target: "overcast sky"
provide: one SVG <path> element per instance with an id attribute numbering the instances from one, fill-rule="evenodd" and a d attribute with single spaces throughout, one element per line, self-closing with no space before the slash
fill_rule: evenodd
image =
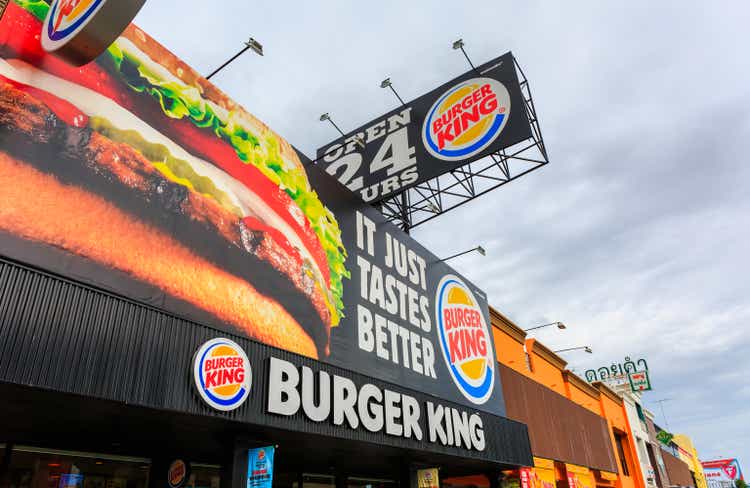
<path id="1" fill-rule="evenodd" d="M 346 132 L 397 106 L 394 96 L 378 85 L 388 75 L 403 98 L 411 99 L 466 71 L 466 61 L 450 44 L 462 36 L 469 54 L 477 64 L 512 49 L 530 81 L 552 164 L 414 231 L 414 237 L 440 256 L 482 244 L 488 255 L 456 259 L 455 268 L 488 292 L 490 303 L 524 327 L 562 319 L 570 329 L 541 332 L 538 337 L 552 348 L 591 345 L 594 355 L 577 352 L 564 355 L 578 372 L 625 358 L 648 358 L 654 388 L 643 400 L 665 424 L 655 400 L 663 399 L 669 428 L 693 436 L 702 459 L 735 455 L 750 464 L 750 333 L 750 263 L 750 172 L 747 155 L 750 148 L 750 2 L 542 2 L 264 1 L 221 3 L 192 0 L 150 0 L 135 22 L 199 70 L 207 73 L 233 54 L 251 34 L 265 45 L 265 58 L 247 54 L 213 81 L 308 155 L 337 136 L 330 126 L 317 121 L 327 111 Z"/>

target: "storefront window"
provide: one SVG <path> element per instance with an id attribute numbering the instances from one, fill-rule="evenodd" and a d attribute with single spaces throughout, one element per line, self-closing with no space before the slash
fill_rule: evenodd
<path id="1" fill-rule="evenodd" d="M 303 474 L 302 480 L 303 484 L 303 488 L 335 488 L 335 477 L 331 475 L 309 474 Z"/>
<path id="2" fill-rule="evenodd" d="M 184 488 L 219 488 L 220 484 L 220 466 L 194 463 L 191 463 L 191 474 Z"/>
<path id="3" fill-rule="evenodd" d="M 619 457 L 621 462 L 622 474 L 625 476 L 629 476 L 629 472 L 627 463 L 627 459 L 625 453 L 623 435 L 616 433 L 614 435 Z"/>
<path id="4" fill-rule="evenodd" d="M 147 488 L 150 465 L 150 459 L 123 457 L 92 453 L 53 450 L 18 446 L 14 446 L 11 456 L 8 475 L 9 488 Z"/>
<path id="5" fill-rule="evenodd" d="M 363 478 L 349 477 L 347 480 L 347 488 L 398 488 L 398 483 L 394 480 Z"/>

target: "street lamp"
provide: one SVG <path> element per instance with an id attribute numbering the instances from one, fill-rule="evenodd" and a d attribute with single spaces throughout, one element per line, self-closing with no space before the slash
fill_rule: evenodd
<path id="1" fill-rule="evenodd" d="M 556 354 L 572 351 L 579 350 L 583 350 L 587 353 L 591 354 L 593 353 L 592 349 L 588 346 L 581 346 L 577 347 L 569 348 L 558 350 L 552 351 Z"/>
<path id="2" fill-rule="evenodd" d="M 464 48 L 464 43 L 463 39 L 459 39 L 455 41 L 454 40 L 452 47 L 455 50 L 461 50 L 461 51 L 467 60 L 469 64 L 474 71 L 476 71 L 476 68 L 469 57 Z"/>
<path id="3" fill-rule="evenodd" d="M 567 327 L 562 322 L 556 321 L 558 322 L 554 322 L 536 326 L 530 328 L 524 329 L 522 329 L 526 332 L 543 328 L 551 326 L 557 326 L 557 328 L 561 330 L 565 330 Z"/>
<path id="4" fill-rule="evenodd" d="M 245 47 L 223 64 L 206 77 L 207 80 L 209 80 L 220 71 L 231 63 L 243 54 L 248 50 L 251 50 L 258 54 L 258 55 L 263 56 L 263 47 L 258 41 L 251 37 L 244 43 Z"/>
<path id="5" fill-rule="evenodd" d="M 381 82 L 380 87 L 385 89 L 386 88 L 390 88 L 401 104 L 403 106 L 405 106 L 405 103 L 398 93 L 396 91 L 390 79 L 391 78 L 386 78 Z"/>
<path id="6" fill-rule="evenodd" d="M 451 259 L 470 253 L 475 251 L 479 253 L 480 255 L 484 256 L 486 255 L 486 251 L 482 246 L 478 246 L 476 247 L 456 254 L 439 260 L 439 262 L 444 262 Z"/>
<path id="7" fill-rule="evenodd" d="M 320 115 L 319 120 L 322 122 L 328 121 L 338 131 L 343 138 L 346 135 L 343 132 L 333 120 L 329 113 L 324 113 Z M 353 138 L 354 141 L 360 148 L 365 149 L 365 142 L 361 136 L 355 135 Z"/>
<path id="8" fill-rule="evenodd" d="M 433 203 L 428 201 L 425 206 L 415 208 L 417 209 L 415 210 L 420 210 L 422 211 L 429 212 L 437 214 L 440 213 L 440 209 Z"/>

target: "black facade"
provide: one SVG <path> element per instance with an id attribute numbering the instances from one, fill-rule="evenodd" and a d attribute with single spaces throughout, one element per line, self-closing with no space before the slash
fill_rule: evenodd
<path id="1" fill-rule="evenodd" d="M 386 477 L 413 484 L 412 470 L 418 466 L 441 467 L 446 475 L 489 473 L 532 462 L 526 425 L 480 411 L 467 412 L 481 416 L 487 446 L 481 450 L 445 446 L 428 440 L 426 431 L 421 441 L 309 420 L 299 413 L 287 418 L 267 413 L 268 367 L 271 357 L 348 378 L 358 386 L 367 383 L 416 398 L 422 404 L 433 402 L 466 412 L 465 407 L 254 342 L 137 303 L 36 269 L 5 260 L 0 261 L 0 440 L 11 454 L 13 444 L 137 454 L 153 459 L 150 486 L 164 486 L 168 463 L 175 458 L 214 463 L 223 467 L 222 486 L 243 486 L 247 447 L 278 444 L 276 472 L 332 472 L 338 477 L 353 474 Z M 217 412 L 203 402 L 196 391 L 191 370 L 194 352 L 207 340 L 226 336 L 244 348 L 253 366 L 253 386 L 247 401 L 233 412 Z M 3 468 L 0 462 L 0 487 Z"/>

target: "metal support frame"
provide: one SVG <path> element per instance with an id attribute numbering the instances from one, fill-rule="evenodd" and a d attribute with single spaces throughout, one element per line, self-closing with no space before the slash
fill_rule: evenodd
<path id="1" fill-rule="evenodd" d="M 514 61 L 518 74 L 526 112 L 533 134 L 528 139 L 440 176 L 419 184 L 377 203 L 376 206 L 387 219 L 407 232 L 416 227 L 548 164 L 548 157 L 530 88 L 529 83 L 515 57 Z"/>

